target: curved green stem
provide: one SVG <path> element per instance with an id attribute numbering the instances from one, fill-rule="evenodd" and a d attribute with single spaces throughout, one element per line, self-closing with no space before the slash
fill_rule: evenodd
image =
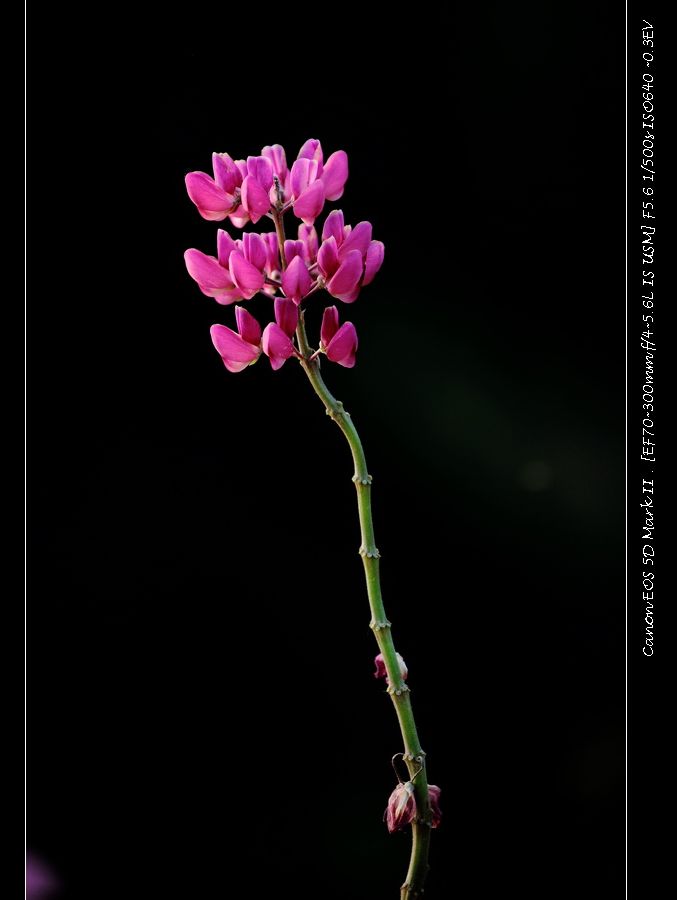
<path id="1" fill-rule="evenodd" d="M 320 373 L 320 362 L 318 358 L 311 359 L 312 351 L 306 335 L 303 312 L 301 310 L 296 334 L 301 358 L 300 362 L 315 391 L 324 404 L 326 412 L 339 427 L 348 441 L 353 459 L 355 470 L 352 481 L 356 484 L 361 537 L 360 554 L 363 560 L 371 617 L 370 624 L 383 657 L 388 678 L 388 690 L 395 707 L 405 747 L 404 759 L 415 788 L 417 816 L 412 825 L 412 850 L 406 880 L 401 889 L 401 900 L 419 900 L 422 896 L 424 883 L 428 868 L 428 856 L 432 816 L 430 808 L 425 758 L 418 736 L 408 688 L 401 674 L 391 631 L 391 625 L 386 615 L 380 588 L 379 559 L 380 555 L 375 543 L 371 504 L 371 477 L 368 472 L 364 451 L 357 431 L 349 414 L 328 389 Z M 272 216 L 277 234 L 281 269 L 286 269 L 284 250 L 285 232 L 281 210 L 275 210 Z"/>
<path id="2" fill-rule="evenodd" d="M 380 555 L 375 543 L 371 504 L 371 492 L 372 478 L 368 472 L 365 455 L 360 438 L 350 415 L 328 389 L 321 375 L 319 359 L 310 359 L 311 352 L 306 335 L 303 314 L 301 314 L 297 331 L 298 344 L 302 354 L 301 364 L 313 388 L 324 404 L 326 412 L 339 427 L 349 444 L 355 468 L 353 480 L 356 486 L 361 536 L 360 554 L 363 561 L 371 614 L 370 624 L 384 660 L 388 678 L 388 690 L 395 707 L 404 743 L 405 753 L 404 758 L 414 785 L 418 819 L 412 824 L 413 839 L 411 858 L 406 880 L 401 889 L 401 900 L 417 900 L 422 896 L 424 880 L 427 874 L 431 816 L 424 754 L 419 741 L 408 688 L 401 674 L 392 635 L 391 624 L 386 615 L 380 587 L 379 562 Z"/>

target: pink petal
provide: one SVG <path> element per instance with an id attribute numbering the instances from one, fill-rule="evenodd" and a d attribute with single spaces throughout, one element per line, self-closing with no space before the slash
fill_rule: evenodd
<path id="1" fill-rule="evenodd" d="M 280 266 L 277 236 L 275 232 L 262 233 L 262 237 L 266 244 L 267 256 L 266 271 L 269 275 L 280 270 Z"/>
<path id="2" fill-rule="evenodd" d="M 288 171 L 287 167 L 285 149 L 280 145 L 276 144 L 271 146 L 267 146 L 262 149 L 262 155 L 270 160 L 274 172 L 283 184 Z"/>
<path id="3" fill-rule="evenodd" d="M 339 316 L 337 307 L 331 306 L 324 309 L 321 327 L 321 345 L 326 348 L 335 334 L 339 327 Z"/>
<path id="4" fill-rule="evenodd" d="M 330 360 L 348 368 L 352 368 L 355 364 L 355 354 L 358 345 L 358 341 L 355 326 L 350 322 L 346 322 L 339 329 L 326 347 L 326 355 Z"/>
<path id="5" fill-rule="evenodd" d="M 342 210 L 335 210 L 330 213 L 325 221 L 322 233 L 322 239 L 325 240 L 333 236 L 335 239 L 337 249 L 344 241 L 344 218 Z"/>
<path id="6" fill-rule="evenodd" d="M 306 225 L 313 225 L 316 218 L 322 211 L 324 204 L 324 184 L 319 180 L 312 183 L 301 195 L 295 202 L 293 206 L 294 215 L 303 220 Z"/>
<path id="7" fill-rule="evenodd" d="M 229 218 L 234 227 L 240 229 L 244 228 L 249 220 L 249 215 L 243 208 L 241 204 L 235 213 L 230 215 Z"/>
<path id="8" fill-rule="evenodd" d="M 300 149 L 297 159 L 305 158 L 319 162 L 320 170 L 318 173 L 318 178 L 322 173 L 323 153 L 320 141 L 316 139 L 308 139 Z"/>
<path id="9" fill-rule="evenodd" d="M 269 323 L 264 330 L 262 337 L 262 345 L 264 353 L 269 357 L 273 370 L 279 369 L 290 356 L 294 355 L 294 348 L 290 339 L 278 324 L 274 323 Z"/>
<path id="10" fill-rule="evenodd" d="M 369 285 L 379 270 L 383 262 L 384 256 L 384 244 L 380 241 L 371 241 L 367 251 L 365 266 L 365 272 L 362 284 L 364 286 Z"/>
<path id="11" fill-rule="evenodd" d="M 247 157 L 247 170 L 248 174 L 253 176 L 260 186 L 268 193 L 273 184 L 273 168 L 271 160 L 263 156 L 254 157 L 254 156 Z"/>
<path id="12" fill-rule="evenodd" d="M 217 236 L 217 252 L 219 264 L 224 267 L 227 267 L 230 255 L 236 248 L 236 243 L 228 233 L 222 229 L 218 229 Z"/>
<path id="13" fill-rule="evenodd" d="M 202 172 L 190 172 L 185 177 L 185 182 L 188 195 L 199 211 L 202 217 L 210 221 L 219 221 L 225 218 L 234 203 L 234 198 L 215 183 L 209 176 Z"/>
<path id="14" fill-rule="evenodd" d="M 286 266 L 288 266 L 296 256 L 303 256 L 304 247 L 301 241 L 286 240 L 284 244 L 284 253 Z"/>
<path id="15" fill-rule="evenodd" d="M 295 199 L 301 196 L 306 189 L 317 180 L 318 174 L 318 164 L 316 161 L 303 158 L 295 161 L 292 167 L 290 175 L 290 183 L 292 195 Z"/>
<path id="16" fill-rule="evenodd" d="M 226 153 L 212 153 L 212 162 L 215 182 L 227 193 L 232 195 L 236 188 L 241 184 L 242 178 L 231 157 Z"/>
<path id="17" fill-rule="evenodd" d="M 261 328 L 259 322 L 244 307 L 235 306 L 235 314 L 238 330 L 243 339 L 250 344 L 258 347 L 261 341 Z"/>
<path id="18" fill-rule="evenodd" d="M 268 257 L 267 247 L 260 233 L 249 232 L 242 235 L 242 247 L 245 258 L 261 271 L 265 268 Z"/>
<path id="19" fill-rule="evenodd" d="M 331 278 L 339 267 L 339 261 L 335 238 L 332 236 L 325 240 L 319 250 L 317 258 L 318 266 L 321 273 L 325 279 Z"/>
<path id="20" fill-rule="evenodd" d="M 286 297 L 293 301 L 298 305 L 309 292 L 313 282 L 308 272 L 305 262 L 301 256 L 295 256 L 287 268 L 282 275 L 282 289 Z"/>
<path id="21" fill-rule="evenodd" d="M 253 346 L 231 329 L 219 324 L 211 326 L 210 332 L 213 344 L 222 358 L 227 369 L 232 372 L 239 372 L 258 359 L 261 352 L 259 346 Z"/>
<path id="22" fill-rule="evenodd" d="M 356 249 L 360 251 L 363 261 L 366 257 L 367 251 L 372 238 L 372 227 L 369 222 L 363 221 L 356 225 L 345 239 L 339 250 L 339 257 L 342 261 L 349 252 Z"/>
<path id="23" fill-rule="evenodd" d="M 303 253 L 305 261 L 311 264 L 316 260 L 318 249 L 318 237 L 315 228 L 302 223 L 299 227 L 298 234 L 299 239 L 304 245 L 304 251 Z"/>
<path id="24" fill-rule="evenodd" d="M 190 275 L 198 284 L 202 292 L 207 296 L 212 297 L 220 303 L 227 305 L 242 297 L 241 293 L 232 280 L 228 270 L 222 267 L 215 258 L 207 255 L 196 249 L 188 249 L 184 255 L 185 264 Z"/>
<path id="25" fill-rule="evenodd" d="M 324 166 L 322 174 L 322 179 L 325 186 L 325 195 L 328 200 L 333 201 L 338 199 L 342 196 L 345 183 L 348 177 L 348 158 L 345 151 L 340 150 L 331 154 Z"/>
<path id="26" fill-rule="evenodd" d="M 233 280 L 241 292 L 243 299 L 251 299 L 263 286 L 265 281 L 263 273 L 254 266 L 238 251 L 235 251 L 230 255 L 229 266 L 230 273 Z"/>
<path id="27" fill-rule="evenodd" d="M 329 293 L 333 296 L 346 302 L 352 302 L 357 296 L 355 290 L 358 286 L 363 270 L 362 256 L 359 250 L 352 250 L 347 255 L 336 272 L 326 286 Z"/>
<path id="28" fill-rule="evenodd" d="M 267 213 L 270 207 L 270 202 L 267 190 L 264 189 L 252 175 L 247 175 L 243 181 L 241 189 L 241 201 L 243 207 L 249 215 L 252 222 L 256 223 L 261 217 Z"/>
<path id="29" fill-rule="evenodd" d="M 274 302 L 275 319 L 277 323 L 290 338 L 293 337 L 295 331 L 298 324 L 298 310 L 296 305 L 292 300 L 278 297 Z"/>

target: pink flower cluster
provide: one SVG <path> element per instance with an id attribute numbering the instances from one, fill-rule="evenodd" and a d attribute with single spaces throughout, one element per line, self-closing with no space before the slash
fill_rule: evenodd
<path id="1" fill-rule="evenodd" d="M 273 222 L 276 230 L 263 233 L 246 232 L 236 241 L 224 230 L 218 229 L 216 257 L 191 248 L 184 255 L 188 272 L 203 293 L 223 305 L 250 300 L 259 293 L 273 299 L 274 319 L 263 330 L 254 316 L 240 306 L 235 307 L 236 330 L 220 324 L 211 327 L 212 340 L 228 371 L 237 372 L 256 362 L 263 351 L 276 370 L 291 356 L 302 357 L 301 348 L 294 343 L 301 303 L 322 288 L 342 303 L 354 303 L 363 287 L 371 282 L 382 265 L 385 245 L 372 238 L 372 225 L 364 220 L 353 227 L 345 224 L 342 211 L 334 210 L 326 217 L 320 239 L 314 225 L 326 202 L 341 198 L 348 175 L 347 153 L 339 149 L 325 160 L 319 140 L 311 139 L 304 144 L 289 170 L 284 150 L 280 145 L 264 146 L 260 156 L 235 161 L 226 153 L 213 153 L 213 177 L 200 171 L 186 174 L 187 193 L 204 219 L 217 222 L 228 218 L 237 229 L 268 216 Z M 319 348 L 310 359 L 322 353 L 330 360 L 346 367 L 353 367 L 358 343 L 355 327 L 351 322 L 340 323 L 337 306 L 324 309 Z M 283 219 L 288 209 L 301 220 L 296 239 L 285 239 Z"/>

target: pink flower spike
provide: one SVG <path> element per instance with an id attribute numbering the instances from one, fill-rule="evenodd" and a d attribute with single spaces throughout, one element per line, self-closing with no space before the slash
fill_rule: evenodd
<path id="1" fill-rule="evenodd" d="M 326 348 L 337 331 L 339 327 L 339 316 L 337 306 L 332 306 L 325 308 L 321 325 L 321 345 Z"/>
<path id="2" fill-rule="evenodd" d="M 234 197 L 217 185 L 212 178 L 202 172 L 190 172 L 185 177 L 186 188 L 190 199 L 196 206 L 201 216 L 208 221 L 220 221 L 226 218 L 234 203 Z"/>
<path id="3" fill-rule="evenodd" d="M 288 336 L 292 338 L 298 324 L 298 309 L 296 305 L 292 300 L 278 297 L 274 302 L 274 307 L 275 319 L 277 323 Z"/>
<path id="4" fill-rule="evenodd" d="M 403 784 L 398 784 L 390 796 L 385 813 L 385 817 L 388 830 L 391 833 L 402 830 L 416 818 L 415 788 L 412 782 L 408 781 Z"/>
<path id="5" fill-rule="evenodd" d="M 354 302 L 359 292 L 359 283 L 363 270 L 362 256 L 359 250 L 353 250 L 348 253 L 336 272 L 329 281 L 326 286 L 327 291 L 333 296 L 345 302 Z"/>
<path id="6" fill-rule="evenodd" d="M 220 265 L 216 259 L 196 249 L 189 249 L 184 254 L 185 263 L 189 274 L 198 284 L 203 294 L 213 298 L 220 304 L 228 305 L 242 298 L 242 293 L 235 284 L 230 275 L 229 270 Z"/>
<path id="7" fill-rule="evenodd" d="M 262 347 L 265 354 L 269 357 L 273 370 L 279 369 L 284 363 L 289 358 L 295 353 L 294 347 L 289 337 L 277 323 L 269 323 L 263 331 L 262 340 Z"/>
<path id="8" fill-rule="evenodd" d="M 380 241 L 373 240 L 368 247 L 365 265 L 365 271 L 361 286 L 369 285 L 381 267 L 384 257 L 384 244 Z"/>
<path id="9" fill-rule="evenodd" d="M 268 193 L 250 173 L 243 179 L 241 190 L 241 200 L 243 208 L 248 214 L 251 220 L 254 224 L 264 215 L 270 210 L 270 199 Z"/>
<path id="10" fill-rule="evenodd" d="M 328 344 L 325 351 L 328 359 L 346 368 L 350 368 L 354 367 L 356 360 L 356 352 L 358 345 L 357 333 L 354 325 L 350 322 L 345 322 L 337 331 Z"/>
<path id="11" fill-rule="evenodd" d="M 325 187 L 325 195 L 327 200 L 334 201 L 340 198 L 343 194 L 344 186 L 348 177 L 348 158 L 345 151 L 340 150 L 331 154 L 324 166 L 323 172 L 321 177 Z"/>
<path id="12" fill-rule="evenodd" d="M 292 300 L 298 305 L 309 292 L 313 283 L 308 271 L 305 263 L 302 257 L 297 255 L 292 260 L 282 275 L 282 289 L 286 297 Z"/>
<path id="13" fill-rule="evenodd" d="M 335 240 L 337 248 L 340 247 L 344 239 L 344 218 L 342 210 L 333 210 L 328 216 L 324 224 L 322 234 L 323 242 L 333 236 Z"/>
<path id="14" fill-rule="evenodd" d="M 231 253 L 229 263 L 229 270 L 233 281 L 240 290 L 243 299 L 250 299 L 264 286 L 265 280 L 263 273 L 248 261 L 241 252 L 235 251 Z"/>
<path id="15" fill-rule="evenodd" d="M 261 352 L 260 347 L 249 342 L 240 335 L 231 329 L 219 324 L 211 326 L 210 332 L 213 344 L 220 355 L 226 368 L 233 373 L 242 371 L 257 360 Z"/>
<path id="16" fill-rule="evenodd" d="M 431 828 L 436 828 L 440 825 L 442 816 L 439 801 L 441 790 L 438 786 L 431 784 L 428 785 L 429 793 L 429 801 L 432 814 Z"/>

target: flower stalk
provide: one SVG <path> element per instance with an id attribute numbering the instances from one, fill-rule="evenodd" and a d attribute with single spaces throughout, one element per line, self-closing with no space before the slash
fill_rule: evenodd
<path id="1" fill-rule="evenodd" d="M 372 225 L 365 220 L 354 226 L 345 223 L 342 210 L 330 211 L 322 228 L 321 241 L 314 225 L 326 202 L 341 198 L 348 175 L 348 156 L 343 150 L 333 152 L 326 161 L 319 140 L 311 139 L 304 144 L 290 169 L 281 145 L 265 146 L 260 155 L 234 161 L 227 153 L 212 154 L 214 178 L 201 171 L 186 174 L 186 190 L 202 217 L 210 222 L 228 219 L 237 229 L 266 217 L 274 222 L 275 232 L 246 232 L 236 241 L 224 229 L 217 232 L 217 257 L 191 247 L 184 255 L 188 272 L 205 295 L 226 306 L 262 295 L 273 301 L 274 319 L 262 329 L 258 320 L 242 306 L 235 306 L 235 329 L 216 323 L 210 330 L 213 343 L 229 372 L 242 372 L 264 355 L 274 371 L 296 357 L 328 414 L 344 434 L 352 454 L 361 536 L 360 553 L 363 563 L 373 631 L 380 653 L 376 659 L 377 677 L 384 677 L 396 712 L 404 745 L 403 757 L 410 779 L 394 789 L 385 812 L 389 831 L 412 827 L 412 850 L 406 880 L 401 889 L 401 900 L 419 900 L 428 868 L 429 833 L 440 824 L 439 787 L 428 784 L 425 758 L 416 729 L 404 661 L 394 646 L 391 624 L 385 612 L 380 583 L 380 556 L 375 540 L 371 503 L 372 483 L 360 437 L 349 413 L 330 392 L 322 377 L 320 357 L 349 369 L 355 365 L 358 337 L 353 322 L 341 322 L 336 305 L 324 308 L 318 349 L 312 349 L 306 332 L 303 302 L 322 290 L 343 303 L 351 305 L 379 271 L 384 259 L 384 243 L 372 239 Z M 286 240 L 283 216 L 289 208 L 301 222 L 296 240 Z"/>
<path id="2" fill-rule="evenodd" d="M 322 377 L 319 358 L 310 359 L 311 352 L 305 330 L 304 317 L 302 313 L 297 328 L 297 339 L 303 355 L 300 362 L 314 390 L 324 405 L 327 414 L 338 426 L 349 444 L 355 469 L 352 479 L 356 487 L 361 536 L 360 554 L 362 558 L 371 614 L 370 624 L 384 661 L 387 674 L 388 690 L 396 711 L 405 748 L 404 759 L 415 788 L 417 818 L 412 823 L 412 851 L 406 880 L 401 889 L 401 900 L 417 900 L 422 896 L 424 883 L 427 872 L 430 835 L 432 822 L 425 763 L 425 754 L 420 744 L 414 717 L 409 688 L 403 678 L 392 635 L 392 628 L 385 611 L 380 584 L 380 555 L 375 540 L 371 501 L 372 478 L 368 471 L 365 454 L 359 435 L 350 415 L 339 400 L 332 395 Z"/>

